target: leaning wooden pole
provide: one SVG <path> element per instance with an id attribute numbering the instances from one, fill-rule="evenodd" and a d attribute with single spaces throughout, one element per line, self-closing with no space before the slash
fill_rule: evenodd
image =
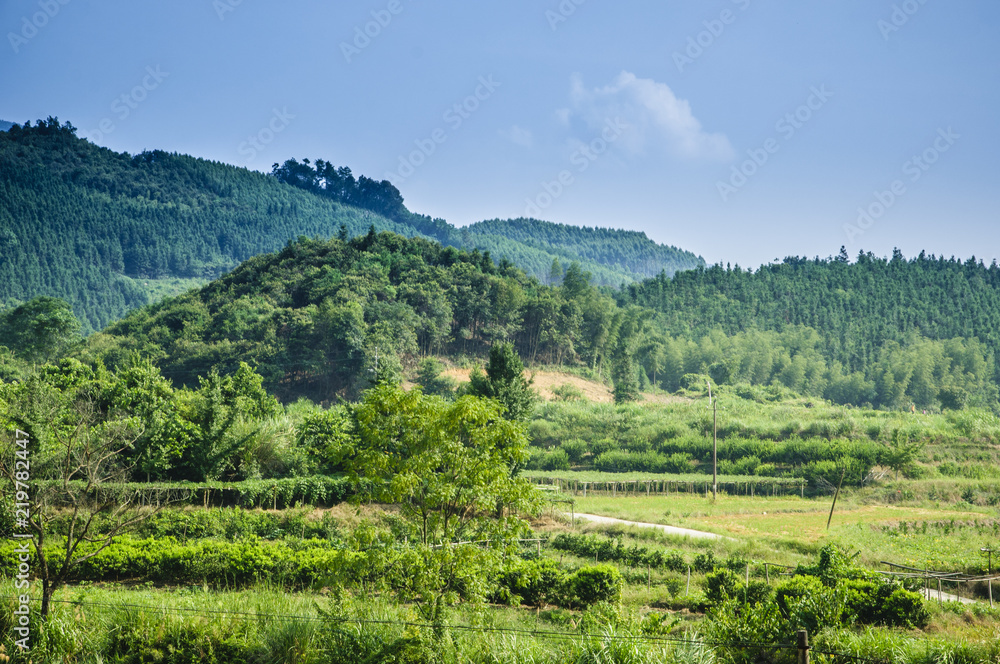
<path id="1" fill-rule="evenodd" d="M 828 518 L 827 530 L 829 530 L 838 496 L 841 489 L 844 476 L 846 472 L 846 468 L 843 468 L 839 483 L 838 484 L 832 504 L 830 514 Z"/>

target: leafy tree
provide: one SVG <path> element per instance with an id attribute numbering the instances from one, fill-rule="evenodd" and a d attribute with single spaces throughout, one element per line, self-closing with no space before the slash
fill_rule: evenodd
<path id="1" fill-rule="evenodd" d="M 501 417 L 501 408 L 496 402 L 466 395 L 451 403 L 415 390 L 407 392 L 397 386 L 383 383 L 367 391 L 361 403 L 352 409 L 353 424 L 352 447 L 340 450 L 339 455 L 352 477 L 376 480 L 375 500 L 399 504 L 405 513 L 417 520 L 423 544 L 439 537 L 447 542 L 460 537 L 474 527 L 490 527 L 483 515 L 500 504 L 522 512 L 532 510 L 536 503 L 536 491 L 524 480 L 510 476 L 510 466 L 526 461 L 527 438 L 523 426 Z M 500 520 L 497 533 L 518 521 Z"/>
<path id="2" fill-rule="evenodd" d="M 613 374 L 614 386 L 613 394 L 615 403 L 618 404 L 626 403 L 637 400 L 640 396 L 639 383 L 636 376 L 636 368 L 631 358 L 627 356 L 623 356 L 616 363 Z"/>
<path id="3" fill-rule="evenodd" d="M 169 493 L 160 493 L 157 501 L 139 510 L 137 492 L 116 490 L 114 485 L 127 479 L 132 466 L 127 453 L 144 431 L 141 419 L 117 407 L 101 408 L 101 375 L 73 360 L 65 360 L 58 366 L 48 366 L 22 383 L 0 385 L 0 438 L 4 439 L 0 460 L 0 473 L 6 478 L 7 492 L 13 491 L 27 474 L 21 470 L 30 467 L 30 506 L 24 517 L 37 564 L 32 566 L 41 584 L 41 618 L 47 618 L 53 593 L 76 577 L 80 564 L 94 557 L 139 523 L 153 515 L 171 500 Z M 52 523 L 58 516 L 62 525 L 57 533 Z"/>
<path id="4" fill-rule="evenodd" d="M 893 434 L 885 460 L 885 464 L 896 473 L 894 478 L 898 480 L 899 473 L 910 468 L 922 452 L 926 442 L 922 440 L 911 441 L 908 433 L 901 429 L 896 429 Z"/>
<path id="5" fill-rule="evenodd" d="M 46 362 L 54 359 L 79 337 L 80 325 L 67 302 L 58 298 L 41 296 L 1 314 L 0 315 L 0 345 L 5 345 L 17 355 L 31 362 Z"/>

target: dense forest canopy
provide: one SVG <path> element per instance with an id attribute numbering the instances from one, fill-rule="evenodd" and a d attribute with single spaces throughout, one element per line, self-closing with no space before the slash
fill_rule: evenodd
<path id="1" fill-rule="evenodd" d="M 322 158 L 315 161 L 290 159 L 273 166 L 271 175 L 286 183 L 343 203 L 371 210 L 415 229 L 421 234 L 436 240 L 447 246 L 488 251 L 497 258 L 504 258 L 522 268 L 529 274 L 549 283 L 557 281 L 565 267 L 574 261 L 590 272 L 595 284 L 617 286 L 665 272 L 668 276 L 678 271 L 704 266 L 704 260 L 690 252 L 653 242 L 642 232 L 604 228 L 579 227 L 525 218 L 504 220 L 496 219 L 478 222 L 464 228 L 457 228 L 443 220 L 411 212 L 405 207 L 401 193 L 388 181 L 377 182 L 364 176 L 356 178 L 349 168 L 335 166 Z"/>
<path id="2" fill-rule="evenodd" d="M 300 239 L 276 254 L 258 256 L 203 289 L 139 311 L 91 338 L 85 353 L 101 357 L 112 367 L 134 350 L 158 359 L 168 377 L 185 384 L 213 368 L 230 373 L 243 360 L 257 363 L 268 387 L 284 401 L 304 395 L 319 401 L 358 394 L 377 376 L 412 370 L 424 356 L 483 357 L 496 342 L 511 341 L 526 363 L 577 366 L 614 382 L 616 399 L 627 401 L 652 385 L 671 391 L 703 383 L 706 375 L 717 383 L 774 386 L 840 403 L 898 408 L 955 408 L 997 405 L 993 336 L 975 335 L 960 327 L 909 326 L 904 300 L 885 284 L 862 286 L 872 265 L 891 265 L 868 257 L 857 264 L 818 261 L 815 265 L 856 274 L 851 297 L 860 304 L 840 323 L 821 318 L 797 320 L 783 313 L 811 300 L 824 303 L 830 297 L 812 280 L 783 284 L 784 291 L 760 296 L 776 298 L 775 319 L 726 318 L 731 308 L 718 304 L 722 296 L 707 283 L 686 301 L 669 289 L 738 273 L 718 268 L 682 273 L 673 280 L 656 278 L 615 296 L 592 284 L 588 273 L 571 263 L 557 286 L 544 284 L 502 259 L 498 265 L 486 254 L 459 250 L 420 238 L 409 239 L 372 229 L 366 236 L 326 241 Z M 969 282 L 968 298 L 989 303 L 995 295 L 985 276 L 993 268 L 957 266 L 984 274 Z M 789 263 L 752 273 L 738 271 L 748 293 L 793 267 Z M 662 283 L 676 299 L 668 311 L 658 311 L 641 297 Z M 900 283 L 909 283 L 924 259 L 897 262 L 894 268 Z M 840 343 L 854 344 L 852 335 L 868 335 L 865 354 L 843 358 Z M 871 344 L 872 329 L 882 332 L 882 344 Z M 939 316 L 958 315 L 942 303 Z"/>
<path id="3" fill-rule="evenodd" d="M 800 325 L 816 330 L 810 345 L 830 362 L 840 363 L 848 373 L 858 372 L 877 387 L 880 395 L 870 401 L 887 404 L 902 385 L 932 373 L 939 381 L 945 371 L 972 373 L 993 383 L 998 377 L 997 353 L 1000 342 L 1000 268 L 995 262 L 988 267 L 973 257 L 965 261 L 922 254 L 908 260 L 897 249 L 888 260 L 862 251 L 852 264 L 843 249 L 838 257 L 826 259 L 789 258 L 753 271 L 721 265 L 677 274 L 673 279 L 662 276 L 625 288 L 620 294 L 619 303 L 653 308 L 659 312 L 666 333 L 694 339 L 717 329 L 727 335 L 783 332 Z M 982 369 L 960 368 L 965 362 L 953 357 L 951 370 L 921 354 L 922 366 L 898 375 L 888 370 L 886 357 L 912 353 L 926 340 L 935 340 L 937 346 L 957 337 L 990 363 L 986 377 Z M 914 399 L 919 403 L 933 401 L 925 397 Z"/>
<path id="4" fill-rule="evenodd" d="M 618 285 L 645 277 L 648 269 L 672 271 L 700 263 L 694 256 L 618 231 L 603 234 L 599 243 L 609 247 L 599 252 L 563 232 L 557 237 L 547 230 L 547 222 L 536 222 L 539 237 L 530 242 L 511 239 L 494 227 L 495 234 L 473 233 L 407 210 L 399 191 L 387 181 L 379 182 L 321 160 L 276 164 L 271 176 L 224 164 L 156 150 L 134 155 L 113 152 L 77 137 L 73 125 L 51 118 L 0 132 L 0 307 L 14 306 L 41 295 L 66 299 L 88 334 L 150 301 L 159 280 L 181 278 L 208 281 L 255 255 L 279 248 L 294 237 L 354 237 L 372 226 L 407 236 L 424 236 L 455 247 L 480 248 L 519 265 L 537 276 L 549 276 L 555 259 L 564 267 L 579 260 L 599 283 Z M 646 267 L 634 270 L 622 256 L 633 256 Z"/>
<path id="5" fill-rule="evenodd" d="M 74 127 L 51 118 L 34 125 L 16 126 L 0 134 L 0 305 L 10 306 L 43 294 L 69 300 L 86 333 L 91 332 L 148 301 L 144 281 L 164 277 L 214 278 L 254 255 L 273 250 L 300 234 L 330 236 L 343 225 L 353 234 L 363 233 L 370 225 L 405 233 L 411 230 L 378 215 L 306 194 L 254 171 L 156 150 L 132 156 L 107 150 L 76 137 Z"/>
<path id="6" fill-rule="evenodd" d="M 662 272 L 669 277 L 679 271 L 697 268 L 706 264 L 702 258 L 672 246 L 659 245 L 650 240 L 644 232 L 606 228 L 581 227 L 541 221 L 527 217 L 508 220 L 492 219 L 471 224 L 466 230 L 474 237 L 482 235 L 502 237 L 534 247 L 557 247 L 562 249 L 571 260 L 586 259 L 623 270 L 644 277 L 652 277 Z"/>

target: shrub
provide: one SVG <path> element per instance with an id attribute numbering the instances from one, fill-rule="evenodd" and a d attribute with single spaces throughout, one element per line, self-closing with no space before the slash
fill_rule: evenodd
<path id="1" fill-rule="evenodd" d="M 561 448 L 556 448 L 549 450 L 543 450 L 535 448 L 528 463 L 528 469 L 535 470 L 555 471 L 558 470 L 568 470 L 570 467 L 569 457 L 566 451 Z"/>
<path id="2" fill-rule="evenodd" d="M 554 560 L 538 560 L 532 561 L 514 560 L 501 571 L 498 579 L 499 593 L 495 598 L 508 603 L 515 599 L 529 606 L 541 606 L 547 603 L 560 604 L 565 603 L 564 592 L 568 576 Z"/>
<path id="3" fill-rule="evenodd" d="M 737 598 L 737 591 L 740 585 L 737 575 L 729 569 L 722 568 L 708 574 L 705 580 L 705 595 L 706 599 L 710 604 L 718 606 L 729 600 Z M 742 602 L 742 592 L 739 598 Z"/>
<path id="4" fill-rule="evenodd" d="M 790 617 L 793 606 L 797 600 L 812 594 L 825 592 L 825 587 L 819 578 L 812 576 L 795 576 L 790 579 L 781 583 L 776 587 L 775 594 L 776 603 L 785 619 Z"/>
<path id="5" fill-rule="evenodd" d="M 561 447 L 566 453 L 570 462 L 574 464 L 580 462 L 587 451 L 587 444 L 585 441 L 578 439 L 573 439 L 562 442 Z"/>
<path id="6" fill-rule="evenodd" d="M 705 573 L 710 572 L 719 564 L 713 552 L 709 551 L 705 553 L 697 554 L 694 559 L 692 565 L 693 569 L 697 572 Z"/>
<path id="7" fill-rule="evenodd" d="M 900 588 L 895 588 L 882 606 L 882 613 L 879 621 L 883 624 L 911 628 L 923 628 L 929 620 L 929 614 L 924 604 L 923 598 L 917 593 Z"/>
<path id="8" fill-rule="evenodd" d="M 587 606 L 600 602 L 615 602 L 619 600 L 623 585 L 623 581 L 619 571 L 616 567 L 606 564 L 595 565 L 583 567 L 570 576 L 567 584 L 572 598 L 572 603 L 577 606 Z"/>
<path id="9" fill-rule="evenodd" d="M 557 400 L 566 401 L 578 401 L 583 399 L 583 391 L 573 385 L 568 383 L 566 383 L 550 388 L 553 395 Z"/>
<path id="10" fill-rule="evenodd" d="M 917 628 L 925 625 L 929 617 L 922 598 L 918 593 L 907 591 L 891 581 L 877 580 L 843 580 L 837 586 L 845 592 L 847 609 L 856 617 L 857 622 L 865 624 L 877 624 L 909 628 Z"/>

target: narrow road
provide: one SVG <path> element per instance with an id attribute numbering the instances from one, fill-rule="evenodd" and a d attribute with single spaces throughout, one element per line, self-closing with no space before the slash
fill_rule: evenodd
<path id="1" fill-rule="evenodd" d="M 575 513 L 576 517 L 590 522 L 606 524 L 618 524 L 638 527 L 659 529 L 669 534 L 696 538 L 715 539 L 732 539 L 717 534 L 679 527 L 664 525 L 624 520 L 616 518 L 597 515 L 580 513 Z"/>
<path id="2" fill-rule="evenodd" d="M 940 601 L 949 602 L 956 601 L 965 604 L 976 604 L 977 600 L 958 596 L 947 592 L 942 592 L 940 595 Z M 921 589 L 917 591 L 929 601 L 939 601 L 939 592 L 935 589 Z"/>

